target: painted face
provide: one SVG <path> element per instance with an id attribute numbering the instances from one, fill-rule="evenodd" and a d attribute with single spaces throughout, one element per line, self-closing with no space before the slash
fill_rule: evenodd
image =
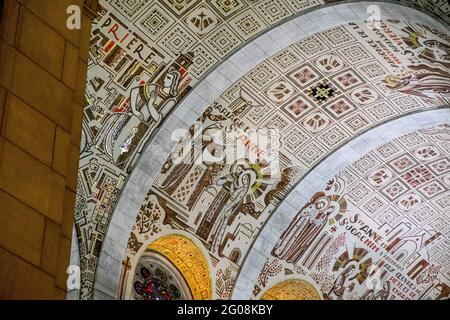
<path id="1" fill-rule="evenodd" d="M 353 260 L 349 262 L 350 266 L 349 265 L 347 276 L 348 274 L 349 280 L 355 279 L 354 278 L 358 275 L 359 271 L 359 266 L 357 262 Z"/>
<path id="2" fill-rule="evenodd" d="M 354 265 L 353 265 L 348 268 L 350 269 L 348 269 L 346 274 L 350 277 L 352 277 L 355 270 L 356 269 Z"/>
<path id="3" fill-rule="evenodd" d="M 221 138 L 221 132 L 217 130 L 207 130 L 202 136 L 202 140 L 205 142 L 212 142 L 217 144 L 218 142 L 222 141 Z"/>
<path id="4" fill-rule="evenodd" d="M 164 87 L 171 87 L 171 86 L 173 83 L 174 79 L 174 75 L 173 75 L 169 73 L 168 73 L 165 78 L 164 81 Z"/>
<path id="5" fill-rule="evenodd" d="M 336 207 L 332 205 L 328 208 L 327 207 L 326 213 L 327 215 L 331 215 L 332 213 L 336 211 Z"/>
<path id="6" fill-rule="evenodd" d="M 239 175 L 243 172 L 243 167 L 241 166 L 237 166 L 236 170 L 236 174 Z"/>

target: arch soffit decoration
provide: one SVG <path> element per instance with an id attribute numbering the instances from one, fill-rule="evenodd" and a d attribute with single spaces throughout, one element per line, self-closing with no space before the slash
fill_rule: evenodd
<path id="1" fill-rule="evenodd" d="M 261 295 L 260 299 L 265 300 L 321 300 L 321 295 L 314 286 L 307 281 L 302 279 L 293 278 L 291 279 L 283 280 L 273 286 L 267 290 Z"/>

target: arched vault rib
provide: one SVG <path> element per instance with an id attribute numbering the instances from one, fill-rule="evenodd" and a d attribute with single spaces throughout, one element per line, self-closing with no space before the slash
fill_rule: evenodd
<path id="1" fill-rule="evenodd" d="M 101 260 L 106 259 L 104 264 L 107 268 L 99 270 L 98 276 L 99 278 L 97 283 L 103 292 L 108 291 L 112 296 L 118 282 L 112 279 L 117 279 L 120 258 L 116 259 L 121 255 L 116 254 L 121 251 L 117 248 L 123 248 L 126 241 L 123 234 L 119 236 L 119 233 L 125 232 L 126 235 L 128 229 L 127 225 L 131 226 L 130 221 L 134 220 L 133 212 L 136 212 L 136 206 L 140 206 L 139 205 L 150 185 L 146 185 L 153 180 L 150 175 L 143 173 L 152 169 L 145 165 L 145 156 L 135 170 L 127 185 L 122 197 L 125 206 L 122 205 L 122 199 L 119 204 L 113 219 L 105 244 L 104 251 Z M 149 158 L 155 163 L 161 163 L 165 156 L 169 151 L 162 147 L 165 152 L 158 153 L 157 158 L 162 157 L 159 161 L 154 156 Z M 157 140 L 157 136 L 155 141 L 159 141 L 166 145 L 170 145 L 167 133 L 171 131 L 160 130 L 161 135 L 166 134 L 165 139 Z M 396 11 L 390 10 L 391 15 Z M 137 187 L 143 185 L 144 188 Z M 394 16 L 399 17 L 398 13 Z M 151 177 L 144 182 L 143 180 Z M 112 242 L 108 243 L 111 238 Z M 124 221 L 125 218 L 129 222 Z M 197 96 L 191 95 L 195 98 Z M 336 21 L 330 21 L 336 23 Z M 150 149 L 154 151 L 156 149 Z"/>
<path id="2" fill-rule="evenodd" d="M 273 258 L 271 252 L 278 239 L 301 208 L 319 191 L 324 189 L 329 181 L 333 180 L 337 173 L 343 172 L 364 155 L 388 145 L 392 141 L 402 136 L 413 134 L 418 131 L 450 122 L 450 111 L 445 109 L 415 114 L 403 117 L 380 126 L 356 138 L 341 148 L 324 160 L 298 183 L 269 219 L 249 252 L 243 265 L 233 292 L 233 299 L 249 299 L 254 298 L 253 290 L 254 285 L 261 282 L 261 274 L 268 259 Z M 260 287 L 261 292 L 271 286 L 264 281 L 264 286 Z M 271 280 L 272 285 L 278 280 Z"/>

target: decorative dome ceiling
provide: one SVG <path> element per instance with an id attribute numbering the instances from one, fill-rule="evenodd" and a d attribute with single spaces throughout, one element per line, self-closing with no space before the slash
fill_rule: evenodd
<path id="1" fill-rule="evenodd" d="M 80 250 L 82 273 L 81 298 L 90 298 L 95 292 L 123 298 L 133 296 L 133 275 L 149 245 L 160 238 L 182 235 L 194 243 L 207 265 L 212 292 L 207 298 L 228 299 L 241 292 L 244 298 L 275 297 L 277 291 L 284 298 L 280 283 L 287 283 L 296 292 L 332 299 L 385 298 L 409 299 L 435 297 L 436 289 L 425 285 L 449 286 L 448 227 L 447 206 L 449 191 L 446 167 L 450 150 L 449 134 L 450 40 L 447 29 L 424 14 L 396 5 L 380 3 L 383 18 L 376 26 L 362 22 L 366 12 L 359 15 L 342 4 L 301 15 L 291 22 L 284 22 L 287 18 L 320 6 L 322 1 L 236 1 L 132 2 L 111 0 L 102 4 L 104 8 L 92 31 L 87 93 L 75 218 Z M 438 109 L 443 109 L 433 128 L 421 122 L 400 138 L 403 129 L 394 129 L 389 144 L 373 135 L 374 128 L 419 114 L 429 117 Z M 291 191 L 302 193 L 297 185 L 315 173 L 324 183 L 338 173 L 322 192 L 319 188 L 308 200 L 291 203 L 290 217 L 281 222 L 276 220 Z M 352 164 L 350 155 L 341 153 L 344 147 L 366 135 L 376 140 L 373 150 Z M 410 283 L 420 281 L 408 296 L 400 295 L 391 276 L 397 270 Z M 348 167 L 343 171 L 319 171 L 320 164 L 336 152 Z M 304 25 L 321 14 L 330 19 L 321 31 Z M 377 270 L 384 272 L 378 281 L 381 288 L 368 292 L 363 290 Z M 239 51 L 235 51 L 256 35 L 276 24 L 282 24 Z M 365 240 L 352 234 L 350 227 L 368 229 Z M 444 18 L 449 9 L 443 4 L 434 8 Z M 202 80 L 215 65 L 224 60 L 222 68 Z M 383 244 L 372 245 L 375 235 L 383 238 Z M 245 151 L 242 155 L 230 150 L 229 145 Z M 100 269 L 95 269 L 100 256 Z"/>

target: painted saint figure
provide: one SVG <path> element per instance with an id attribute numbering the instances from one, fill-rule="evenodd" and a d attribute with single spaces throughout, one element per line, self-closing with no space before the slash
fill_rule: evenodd
<path id="1" fill-rule="evenodd" d="M 297 215 L 286 230 L 285 230 L 272 251 L 273 255 L 290 263 L 297 264 L 301 258 L 323 229 L 330 216 L 344 212 L 346 205 L 344 198 L 333 196 L 326 196 L 322 193 L 318 193 L 313 197 L 312 201 L 303 208 Z"/>
<path id="2" fill-rule="evenodd" d="M 381 289 L 377 291 L 374 290 L 376 289 L 370 289 L 365 292 L 360 299 L 361 300 L 388 300 L 390 293 L 390 282 L 386 281 L 383 284 Z M 374 287 L 376 287 L 378 281 L 376 280 L 375 279 L 373 286 Z"/>
<path id="3" fill-rule="evenodd" d="M 450 68 L 450 44 L 447 37 L 436 30 L 417 30 L 411 26 L 406 27 L 401 30 L 406 33 L 407 36 L 403 37 L 404 42 L 413 50 L 418 57 L 427 61 L 433 65 L 442 65 L 446 69 Z"/>
<path id="4" fill-rule="evenodd" d="M 200 121 L 195 123 L 190 129 L 188 134 L 177 145 L 171 157 L 163 165 L 162 172 L 167 175 L 161 185 L 161 189 L 165 190 L 170 195 L 172 195 L 197 162 L 208 164 L 213 159 L 216 163 L 220 158 L 224 149 L 223 145 L 222 126 L 219 122 L 206 123 L 206 119 L 215 118 L 211 114 L 212 109 L 208 108 L 205 112 Z"/>
<path id="5" fill-rule="evenodd" d="M 355 272 L 357 273 L 358 271 L 355 265 L 351 264 L 337 277 L 334 283 L 332 288 L 324 297 L 329 300 L 343 300 L 346 292 L 350 292 L 354 290 L 354 283 L 350 283 L 355 276 Z"/>
<path id="6" fill-rule="evenodd" d="M 213 227 L 210 235 L 210 239 L 212 252 L 219 253 L 219 247 L 222 243 L 225 231 L 226 224 L 232 215 L 234 210 L 243 200 L 246 195 L 247 195 L 256 179 L 256 175 L 254 171 L 250 169 L 245 170 L 244 165 L 237 165 L 231 174 L 221 177 L 217 181 L 217 185 L 222 186 L 229 183 L 229 188 L 230 198 L 223 208 Z"/>
<path id="7" fill-rule="evenodd" d="M 149 123 L 150 117 L 154 122 L 159 123 L 170 111 L 176 103 L 175 97 L 178 95 L 178 87 L 181 77 L 181 73 L 174 69 L 172 69 L 167 72 L 163 82 L 163 86 L 157 85 L 158 84 L 147 83 L 141 86 L 136 87 L 131 90 L 131 107 L 133 114 L 139 118 L 143 122 Z"/>

